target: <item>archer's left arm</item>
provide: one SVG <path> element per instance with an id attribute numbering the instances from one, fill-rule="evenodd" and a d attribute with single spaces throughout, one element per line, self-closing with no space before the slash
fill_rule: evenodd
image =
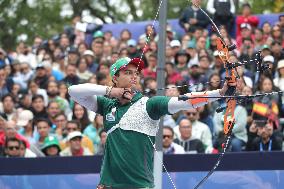
<path id="1" fill-rule="evenodd" d="M 222 94 L 223 96 L 222 89 L 218 90 L 217 90 L 202 92 L 195 92 L 184 94 L 190 97 L 197 97 L 186 101 L 178 100 L 178 97 L 177 97 L 156 96 L 149 99 L 148 100 L 146 104 L 146 109 L 148 114 L 152 119 L 156 120 L 160 119 L 160 117 L 165 115 L 168 114 L 173 114 L 178 112 L 181 110 L 186 110 L 199 107 L 204 105 L 210 102 L 216 101 Z M 198 98 L 198 96 L 202 96 L 204 98 Z M 217 97 L 215 98 L 205 98 L 207 97 Z"/>
<path id="2" fill-rule="evenodd" d="M 212 90 L 214 91 L 199 92 L 195 92 L 184 94 L 187 96 L 192 97 L 196 97 L 185 101 L 179 100 L 178 101 L 178 97 L 172 97 L 169 101 L 168 106 L 168 110 L 170 114 L 173 114 L 181 110 L 186 110 L 203 106 L 208 103 L 211 102 L 215 101 L 219 99 L 218 97 L 221 97 L 220 90 Z M 207 97 L 217 97 L 215 98 L 205 98 Z M 202 97 L 203 98 L 198 98 L 198 97 Z"/>

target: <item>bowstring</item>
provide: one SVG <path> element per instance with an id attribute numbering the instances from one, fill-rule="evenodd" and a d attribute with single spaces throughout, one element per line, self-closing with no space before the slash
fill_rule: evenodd
<path id="1" fill-rule="evenodd" d="M 144 46 L 142 50 L 142 52 L 140 56 L 140 60 L 142 60 L 143 57 L 146 51 L 146 48 L 149 43 L 150 43 L 150 39 L 151 35 L 154 30 L 154 27 L 157 20 L 158 14 L 159 16 L 161 6 L 163 2 L 163 0 L 160 0 L 160 2 L 153 21 L 151 25 L 151 30 L 149 34 L 147 35 L 146 36 L 146 41 Z M 173 186 L 174 189 L 177 189 L 173 181 L 173 180 L 170 175 L 166 168 L 166 167 L 163 162 L 161 158 L 158 156 L 159 154 L 149 135 L 147 135 L 148 139 L 150 140 L 151 144 L 153 147 L 155 152 L 156 152 L 158 159 L 161 163 L 170 181 Z M 138 65 L 136 69 L 136 71 L 138 71 L 140 66 L 141 61 L 139 61 Z"/>

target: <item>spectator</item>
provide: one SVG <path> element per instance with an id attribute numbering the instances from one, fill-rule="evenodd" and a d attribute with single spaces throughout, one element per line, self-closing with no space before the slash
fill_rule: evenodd
<path id="1" fill-rule="evenodd" d="M 183 78 L 177 70 L 176 72 L 175 65 L 171 62 L 166 62 L 165 68 L 166 70 L 167 77 L 166 82 L 169 84 L 174 84 L 178 81 L 184 80 L 183 79 Z"/>
<path id="2" fill-rule="evenodd" d="M 264 35 L 263 34 L 263 30 L 259 28 L 256 28 L 254 31 L 254 37 L 255 35 L 254 44 L 254 51 L 257 52 L 261 50 L 262 50 L 263 45 L 265 45 Z"/>
<path id="3" fill-rule="evenodd" d="M 273 82 L 276 87 L 280 88 L 281 91 L 284 91 L 284 59 L 283 59 L 279 61 L 277 65 L 278 77 L 274 78 Z"/>
<path id="4" fill-rule="evenodd" d="M 68 93 L 68 87 L 66 83 L 62 82 L 61 81 L 58 85 L 59 95 L 61 98 L 66 99 L 69 103 L 70 101 L 69 97 L 70 99 L 70 97 Z"/>
<path id="5" fill-rule="evenodd" d="M 273 134 L 274 128 L 273 130 L 273 125 L 271 122 L 267 122 L 262 125 L 258 125 L 257 128 L 257 135 L 260 137 L 255 138 L 255 139 L 252 143 L 252 151 L 280 151 L 282 148 L 282 141 Z"/>
<path id="6" fill-rule="evenodd" d="M 104 42 L 105 40 L 104 33 L 102 31 L 98 30 L 99 31 L 95 31 L 93 35 L 93 41 L 98 42 Z"/>
<path id="7" fill-rule="evenodd" d="M 88 45 L 84 42 L 82 42 L 78 44 L 78 52 L 80 57 L 83 56 L 84 52 L 88 49 Z"/>
<path id="8" fill-rule="evenodd" d="M 107 76 L 103 73 L 99 72 L 97 72 L 96 76 L 97 84 L 105 86 L 109 85 L 108 84 L 108 80 Z"/>
<path id="9" fill-rule="evenodd" d="M 93 51 L 91 50 L 86 50 L 83 55 L 83 58 L 84 56 L 88 67 L 88 69 L 89 71 L 94 74 L 95 73 L 96 73 L 98 67 L 98 63 L 96 62 L 95 61 L 95 55 Z"/>
<path id="10" fill-rule="evenodd" d="M 191 40 L 191 36 L 188 34 L 186 34 L 182 36 L 181 42 L 182 50 L 185 50 L 187 48 L 188 44 L 188 42 Z"/>
<path id="11" fill-rule="evenodd" d="M 68 115 L 71 111 L 68 101 L 66 99 L 62 98 L 59 96 L 59 92 L 58 83 L 54 81 L 49 81 L 47 87 L 47 91 L 49 102 L 51 102 L 53 101 L 58 103 L 60 110 L 61 111 L 65 112 L 66 115 Z"/>
<path id="12" fill-rule="evenodd" d="M 191 122 L 187 119 L 182 119 L 181 121 L 180 119 L 179 125 L 180 137 L 175 139 L 174 138 L 174 142 L 180 145 L 184 148 L 185 153 L 204 153 L 204 147 L 201 141 L 192 137 L 192 126 Z"/>
<path id="13" fill-rule="evenodd" d="M 2 98 L 2 97 L 10 92 L 11 92 L 12 88 L 11 88 L 14 82 L 13 81 L 11 78 L 7 77 L 7 74 L 5 70 L 5 66 L 0 66 L 0 98 Z"/>
<path id="14" fill-rule="evenodd" d="M 61 112 L 62 113 L 57 114 L 55 117 L 55 123 L 56 127 L 54 132 L 56 136 L 57 139 L 60 140 L 61 140 L 67 136 L 66 126 L 67 122 L 67 118 L 65 114 Z"/>
<path id="15" fill-rule="evenodd" d="M 95 153 L 99 153 L 97 152 L 101 149 L 98 149 L 104 147 L 101 144 L 101 139 L 100 141 L 101 136 L 99 135 L 103 129 L 103 123 L 99 123 L 98 120 L 99 119 L 103 119 L 102 115 L 96 114 L 95 121 L 94 120 L 93 124 L 90 124 L 84 129 L 83 134 L 92 140 L 95 148 Z"/>
<path id="16" fill-rule="evenodd" d="M 79 57 L 79 53 L 77 49 L 78 48 L 72 47 L 70 47 L 68 51 L 67 58 L 67 65 L 71 64 L 76 65 L 78 64 Z"/>
<path id="17" fill-rule="evenodd" d="M 60 109 L 59 103 L 55 101 L 51 101 L 51 103 L 50 101 L 47 107 L 47 111 L 48 119 L 51 123 L 53 125 L 51 126 L 53 130 L 55 127 L 55 116 L 61 112 L 63 112 Z"/>
<path id="18" fill-rule="evenodd" d="M 100 131 L 99 134 L 100 139 L 100 143 L 98 147 L 98 149 L 96 153 L 96 155 L 103 155 L 104 153 L 106 141 L 107 135 L 107 133 L 104 129 Z"/>
<path id="19" fill-rule="evenodd" d="M 81 141 L 82 143 L 82 138 L 83 136 L 81 132 L 77 131 L 72 131 L 74 132 L 69 133 L 67 137 L 68 142 L 70 145 L 70 146 L 66 148 L 62 151 L 60 152 L 60 156 L 84 156 L 93 155 L 93 154 L 89 149 L 82 146 Z"/>
<path id="20" fill-rule="evenodd" d="M 210 66 L 211 66 L 210 59 L 208 56 L 205 55 L 201 56 L 199 58 L 200 74 L 207 79 L 205 80 L 208 81 L 209 79 L 209 75 L 210 77 L 213 73 L 213 71 Z"/>
<path id="21" fill-rule="evenodd" d="M 195 91 L 199 91 L 203 90 L 204 86 L 205 81 L 206 83 L 206 78 L 202 75 L 200 71 L 200 67 L 199 64 L 192 64 L 189 68 L 189 74 L 184 76 L 189 86 L 188 87 L 191 92 Z"/>
<path id="22" fill-rule="evenodd" d="M 276 126 L 278 131 L 282 129 L 279 124 L 279 110 L 281 110 L 280 101 L 280 96 L 274 95 L 270 95 L 272 96 L 266 96 L 255 98 L 254 97 L 253 112 L 253 116 L 262 116 L 267 118 L 272 121 L 273 121 Z M 272 79 L 269 77 L 265 77 L 265 76 L 260 79 L 260 80 L 256 94 L 263 93 L 269 93 L 275 91 L 279 91 L 279 89 L 274 86 L 273 83 Z"/>
<path id="23" fill-rule="evenodd" d="M 189 54 L 190 55 L 190 59 L 188 63 L 188 65 L 189 67 L 194 64 L 198 64 L 198 54 L 197 52 L 195 43 L 191 41 L 189 41 L 188 44 L 186 51 L 188 55 Z"/>
<path id="24" fill-rule="evenodd" d="M 76 85 L 80 83 L 81 82 L 79 77 L 76 74 L 77 69 L 77 65 L 73 64 L 68 64 L 66 67 L 66 74 L 62 81 L 65 83 L 66 83 L 66 84 L 68 87 L 72 85 Z"/>
<path id="25" fill-rule="evenodd" d="M 271 36 L 271 32 L 272 28 L 270 23 L 267 21 L 265 21 L 262 25 L 261 29 L 263 30 L 263 35 L 265 36 L 263 36 L 265 41 L 267 42 L 268 38 L 272 37 Z"/>
<path id="26" fill-rule="evenodd" d="M 149 97 L 156 95 L 157 83 L 157 82 L 154 78 L 150 77 L 146 78 L 145 77 L 144 84 L 144 89 Z"/>
<path id="27" fill-rule="evenodd" d="M 11 93 L 10 93 L 14 99 L 15 101 L 15 107 L 17 107 L 18 109 L 19 104 L 18 106 L 19 102 L 19 97 L 21 90 L 21 86 L 19 84 L 15 83 L 14 83 L 12 87 Z"/>
<path id="28" fill-rule="evenodd" d="M 284 59 L 284 51 L 281 45 L 281 41 L 273 41 L 271 46 L 271 50 L 272 54 L 271 54 L 274 58 L 276 63 L 277 62 L 281 60 Z"/>
<path id="29" fill-rule="evenodd" d="M 19 96 L 19 107 L 17 108 L 22 109 L 29 109 L 30 111 L 31 107 L 31 95 L 30 95 L 26 93 L 20 93 Z"/>
<path id="30" fill-rule="evenodd" d="M 66 125 L 67 135 L 67 137 L 60 141 L 60 146 L 62 150 L 69 146 L 68 140 L 68 136 L 71 132 L 75 131 L 79 131 L 81 134 L 81 127 L 80 122 L 79 122 L 75 120 L 70 120 L 72 121 L 68 121 Z M 82 146 L 86 147 L 87 148 L 93 153 L 95 152 L 94 146 L 92 140 L 87 137 L 88 136 L 82 135 Z"/>
<path id="31" fill-rule="evenodd" d="M 178 72 L 182 74 L 182 76 L 188 75 L 187 71 L 188 67 L 188 65 L 187 65 L 190 59 L 190 55 L 185 51 L 184 50 L 177 52 L 177 54 L 175 56 L 175 62 L 176 68 L 178 71 Z"/>
<path id="32" fill-rule="evenodd" d="M 265 44 L 265 45 L 262 46 L 261 53 L 263 57 L 270 55 L 271 55 L 272 52 L 271 51 L 270 46 L 269 46 Z"/>
<path id="33" fill-rule="evenodd" d="M 241 32 L 239 36 L 237 37 L 236 42 L 237 47 L 241 52 L 247 49 L 251 49 L 247 47 L 249 46 L 247 45 L 248 46 L 243 45 L 245 39 L 250 39 L 253 45 L 254 35 L 252 33 L 252 29 L 251 25 L 247 23 L 244 23 L 240 25 L 240 30 Z"/>
<path id="34" fill-rule="evenodd" d="M 184 10 L 179 20 L 179 23 L 182 28 L 184 28 L 185 32 L 193 33 L 195 31 L 196 27 L 200 27 L 204 29 L 208 27 L 209 21 L 206 15 L 198 8 L 194 5 L 191 5 Z"/>
<path id="35" fill-rule="evenodd" d="M 59 143 L 56 137 L 52 136 L 49 136 L 44 139 L 44 142 L 41 148 L 42 152 L 46 155 L 44 156 L 59 156 L 59 155 L 61 151 L 59 144 Z"/>
<path id="36" fill-rule="evenodd" d="M 81 127 L 81 132 L 84 132 L 85 128 L 89 127 L 89 126 L 93 127 L 93 126 L 90 120 L 89 121 L 89 117 L 88 112 L 86 108 L 77 103 L 75 103 L 73 107 L 72 114 L 72 120 L 76 120 L 80 123 Z"/>
<path id="37" fill-rule="evenodd" d="M 281 29 L 282 34 L 284 34 L 284 15 L 283 14 L 279 16 L 279 25 Z M 284 48 L 284 47 L 283 46 L 283 48 Z"/>
<path id="38" fill-rule="evenodd" d="M 52 58 L 50 57 L 46 59 L 46 56 L 51 56 L 47 54 L 46 54 L 43 60 L 42 64 L 46 72 L 46 74 L 50 81 L 51 78 L 53 78 L 57 81 L 63 80 L 64 76 L 63 72 L 55 68 L 53 68 L 52 62 Z"/>
<path id="39" fill-rule="evenodd" d="M 174 58 L 178 52 L 181 51 L 181 44 L 179 40 L 173 40 L 170 42 L 170 46 L 172 50 L 172 53 L 171 53 Z"/>
<path id="40" fill-rule="evenodd" d="M 44 105 L 47 105 L 48 103 L 48 98 L 47 94 L 46 89 L 42 89 L 38 87 L 40 86 L 33 80 L 30 80 L 28 83 L 28 92 L 32 97 L 37 95 L 41 95 L 42 96 L 44 101 Z"/>
<path id="41" fill-rule="evenodd" d="M 13 81 L 21 86 L 21 90 L 26 90 L 27 88 L 27 83 L 33 76 L 33 72 L 30 68 L 29 64 L 25 62 L 22 63 L 18 62 L 17 69 L 19 70 L 15 73 L 14 71 L 13 77 Z M 14 60 L 13 63 L 13 70 L 15 69 L 17 60 Z"/>
<path id="42" fill-rule="evenodd" d="M 164 126 L 163 129 L 163 153 L 166 154 L 184 154 L 185 152 L 183 148 L 183 147 L 178 144 L 174 142 L 173 141 L 174 136 L 174 132 L 172 128 L 168 126 Z"/>
<path id="43" fill-rule="evenodd" d="M 235 14 L 235 8 L 234 1 L 232 0 L 209 0 L 207 3 L 207 10 L 212 16 L 213 14 L 213 20 L 217 26 L 221 26 L 222 25 L 226 26 L 227 31 L 231 32 L 233 27 Z"/>
<path id="44" fill-rule="evenodd" d="M 93 75 L 92 72 L 91 73 L 88 69 L 88 65 L 87 62 L 86 57 L 81 57 L 79 61 L 78 67 L 76 75 L 81 79 L 79 80 L 84 80 L 86 81 Z"/>
<path id="45" fill-rule="evenodd" d="M 27 44 L 23 43 L 25 42 L 21 42 L 18 44 L 17 51 L 17 56 L 16 58 L 21 62 L 28 62 L 32 68 L 35 68 L 37 64 L 36 57 L 30 50 L 30 49 Z"/>
<path id="46" fill-rule="evenodd" d="M 46 118 L 47 120 L 48 116 L 44 103 L 44 99 L 42 95 L 34 95 L 32 98 L 32 104 L 31 111 L 33 112 L 34 116 L 34 117 L 41 118 Z"/>
<path id="47" fill-rule="evenodd" d="M 125 43 L 126 44 L 128 40 L 130 40 L 132 36 L 131 32 L 127 29 L 123 29 L 120 34 L 120 37 L 118 46 L 120 46 L 121 43 Z"/>
<path id="48" fill-rule="evenodd" d="M 264 59 L 262 60 L 264 64 L 269 66 L 269 69 L 263 74 L 266 76 L 272 78 L 274 77 L 276 69 L 276 65 L 277 66 L 274 60 L 274 57 L 272 55 L 268 55 L 262 58 Z"/>
<path id="49" fill-rule="evenodd" d="M 197 39 L 196 40 L 196 50 L 199 51 L 207 48 L 206 42 L 206 38 L 202 36 Z"/>
<path id="50" fill-rule="evenodd" d="M 173 52 L 172 48 L 168 45 L 166 46 L 166 50 L 165 54 L 166 58 L 165 57 L 167 63 L 168 62 L 174 63 L 174 59 Z"/>
<path id="51" fill-rule="evenodd" d="M 112 51 L 112 47 L 110 43 L 108 42 L 104 42 L 103 49 L 103 56 L 101 60 L 105 60 L 110 61 L 111 59 Z"/>
<path id="52" fill-rule="evenodd" d="M 149 42 L 150 41 L 157 41 L 157 33 L 155 29 L 156 28 L 151 25 L 153 24 L 147 24 L 145 28 L 145 33 L 143 33 L 143 34 L 139 36 L 139 38 Z"/>
<path id="53" fill-rule="evenodd" d="M 46 89 L 47 87 L 48 80 L 49 78 L 47 74 L 47 72 L 43 64 L 38 64 L 36 68 L 35 76 L 33 80 L 34 80 L 34 82 L 38 85 L 40 89 Z"/>
<path id="54" fill-rule="evenodd" d="M 127 41 L 127 47 L 129 58 L 135 58 L 139 57 L 137 46 L 137 42 L 133 39 L 131 39 Z"/>
<path id="55" fill-rule="evenodd" d="M 70 41 L 68 35 L 66 33 L 62 33 L 60 36 L 59 46 L 65 51 L 63 52 L 67 51 L 67 49 L 70 45 Z"/>
<path id="56" fill-rule="evenodd" d="M 198 139 L 202 141 L 203 145 L 204 145 L 205 153 L 211 153 L 213 149 L 212 144 L 212 135 L 208 126 L 198 120 L 199 116 L 197 109 L 189 109 L 191 110 L 183 111 L 183 114 L 178 121 L 185 117 L 186 118 L 192 123 L 192 138 Z M 181 134 L 180 135 L 179 127 L 175 127 L 174 130 L 178 138 L 180 138 Z"/>
<path id="57" fill-rule="evenodd" d="M 32 151 L 28 148 L 27 147 L 25 142 L 21 140 L 20 141 L 20 157 L 33 158 L 38 156 Z"/>
<path id="58" fill-rule="evenodd" d="M 103 58 L 103 43 L 102 41 L 98 41 L 94 40 L 92 43 L 91 49 L 94 53 L 94 62 L 95 64 L 99 64 L 99 61 L 100 63 L 102 56 Z M 89 70 L 94 73 L 93 71 L 95 70 Z"/>
<path id="59" fill-rule="evenodd" d="M 120 49 L 119 53 L 119 57 L 128 57 L 128 52 L 127 48 L 124 47 Z"/>
<path id="60" fill-rule="evenodd" d="M 112 83 L 110 75 L 110 64 L 111 66 L 110 62 L 106 61 L 102 61 L 99 66 L 98 68 L 98 72 L 103 73 L 106 77 L 106 81 L 105 81 L 107 86 L 111 85 Z"/>
<path id="61" fill-rule="evenodd" d="M 8 138 L 7 140 L 6 138 L 5 147 L 5 153 L 6 157 L 20 157 L 20 140 L 16 138 Z"/>
<path id="62" fill-rule="evenodd" d="M 245 38 L 242 40 L 242 44 L 240 48 L 240 53 L 241 53 L 239 58 L 241 62 L 242 61 L 249 60 L 253 58 L 254 54 L 254 50 L 253 41 L 249 36 L 249 38 Z M 254 67 L 248 64 L 245 65 L 248 70 L 249 68 L 249 71 L 253 72 L 257 71 L 255 69 L 255 65 Z"/>
<path id="63" fill-rule="evenodd" d="M 251 13 L 251 8 L 250 4 L 246 3 L 242 5 L 242 15 L 238 16 L 236 20 L 237 28 L 237 36 L 240 36 L 241 25 L 245 23 L 249 24 L 251 27 L 256 28 L 258 26 L 259 20 L 256 16 L 252 16 Z"/>
<path id="64" fill-rule="evenodd" d="M 37 118 L 35 121 L 35 125 L 34 125 L 38 134 L 38 139 L 35 144 L 38 149 L 41 149 L 44 143 L 45 138 L 53 135 L 50 134 L 52 128 L 52 124 L 48 119 L 42 118 Z"/>
<path id="65" fill-rule="evenodd" d="M 4 151 L 5 135 L 5 123 L 7 119 L 6 115 L 5 115 L 1 113 L 0 114 L 0 157 L 4 155 Z"/>
<path id="66" fill-rule="evenodd" d="M 7 55 L 8 54 L 4 51 L 5 50 L 0 47 L 0 67 L 3 67 L 1 66 L 5 67 L 5 65 L 9 65 L 11 60 L 9 58 Z"/>
<path id="67" fill-rule="evenodd" d="M 16 102 L 14 98 L 11 94 L 5 94 L 7 95 L 3 96 L 1 101 L 3 106 L 1 107 L 3 108 L 1 112 L 2 112 L 6 115 L 8 120 L 10 120 L 15 119 L 16 115 L 16 109 L 15 104 Z"/>
<path id="68" fill-rule="evenodd" d="M 272 34 L 271 36 L 273 41 L 277 41 L 282 42 L 281 45 L 283 49 L 284 47 L 284 36 L 283 38 L 284 33 L 281 31 L 281 27 L 278 25 L 274 25 L 272 28 Z"/>
<path id="69" fill-rule="evenodd" d="M 29 110 L 23 110 L 18 114 L 17 119 L 16 125 L 20 128 L 18 132 L 19 133 L 25 137 L 29 142 L 34 144 L 35 142 L 35 140 L 33 134 L 34 131 L 33 126 L 33 120 L 34 116 L 32 112 Z"/>
<path id="70" fill-rule="evenodd" d="M 246 151 L 253 151 L 251 150 L 255 147 L 253 147 L 253 141 L 258 137 L 257 132 L 258 130 L 257 125 L 261 124 L 261 126 L 265 125 L 266 124 L 262 122 L 265 120 L 255 120 L 250 124 L 249 125 L 247 130 L 248 136 L 248 140 L 246 146 Z"/>
<path id="71" fill-rule="evenodd" d="M 157 66 L 157 55 L 155 54 L 150 54 L 147 59 L 148 65 L 148 67 L 143 69 L 142 72 L 144 78 L 149 77 L 155 78 L 156 80 L 157 74 L 156 70 Z"/>

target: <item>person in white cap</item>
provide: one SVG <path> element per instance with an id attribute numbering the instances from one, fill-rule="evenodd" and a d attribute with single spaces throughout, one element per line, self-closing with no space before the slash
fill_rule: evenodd
<path id="1" fill-rule="evenodd" d="M 60 156 L 82 156 L 93 155 L 92 153 L 89 149 L 82 146 L 81 141 L 83 136 L 81 132 L 79 131 L 74 131 L 70 133 L 69 133 L 67 137 L 67 139 L 70 145 L 62 151 L 60 152 Z"/>
<path id="2" fill-rule="evenodd" d="M 272 55 L 268 55 L 263 58 L 263 63 L 269 65 L 269 71 L 268 71 L 264 73 L 269 74 L 273 79 L 275 71 L 276 68 L 274 64 L 275 60 L 273 56 Z"/>
<path id="3" fill-rule="evenodd" d="M 95 63 L 95 55 L 93 51 L 91 50 L 86 50 L 85 52 L 84 50 L 83 57 L 85 58 L 88 68 L 88 69 L 90 72 L 95 73 L 97 71 L 98 65 L 99 64 Z"/>
<path id="4" fill-rule="evenodd" d="M 34 116 L 32 112 L 29 110 L 22 110 L 18 115 L 16 125 L 20 128 L 18 132 L 26 138 L 31 143 L 35 143 L 35 141 L 33 137 L 33 128 L 32 124 Z"/>
<path id="5" fill-rule="evenodd" d="M 107 132 L 107 139 L 105 147 L 104 159 L 102 164 L 100 181 L 98 188 L 102 189 L 110 187 L 113 188 L 154 188 L 153 167 L 153 162 L 155 137 L 158 130 L 160 118 L 167 114 L 173 114 L 181 110 L 186 110 L 199 107 L 209 102 L 216 101 L 219 97 L 224 95 L 229 87 L 226 81 L 222 89 L 198 93 L 187 93 L 188 96 L 194 95 L 208 97 L 217 97 L 215 98 L 197 98 L 186 101 L 179 101 L 177 97 L 156 96 L 151 98 L 146 97 L 136 89 L 141 71 L 144 67 L 144 63 L 142 59 L 138 58 L 131 59 L 127 57 L 118 60 L 110 67 L 113 86 L 103 86 L 89 83 L 70 86 L 68 91 L 72 99 L 88 109 L 97 113 L 104 117 L 104 127 Z"/>
<path id="6" fill-rule="evenodd" d="M 177 53 L 181 50 L 181 44 L 179 40 L 173 40 L 170 42 L 170 46 L 172 50 L 172 56 L 175 57 Z"/>
<path id="7" fill-rule="evenodd" d="M 277 65 L 278 77 L 276 77 L 273 81 L 273 82 L 275 86 L 280 88 L 281 91 L 284 91 L 284 59 L 283 59 L 279 61 Z"/>

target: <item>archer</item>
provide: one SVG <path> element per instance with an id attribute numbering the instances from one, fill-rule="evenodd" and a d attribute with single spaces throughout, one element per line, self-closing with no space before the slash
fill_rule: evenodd
<path id="1" fill-rule="evenodd" d="M 129 59 L 131 58 L 120 58 L 112 65 L 110 74 L 112 78 L 113 86 L 104 86 L 93 84 L 82 84 L 69 87 L 69 93 L 72 99 L 90 110 L 102 115 L 104 118 L 104 127 L 107 132 L 107 140 L 105 146 L 105 153 L 101 169 L 100 178 L 98 189 L 115 188 L 154 188 L 153 167 L 153 159 L 154 153 L 153 146 L 155 142 L 155 137 L 158 130 L 159 119 L 166 114 L 173 114 L 181 110 L 186 110 L 199 107 L 216 100 L 225 94 L 228 88 L 226 81 L 222 89 L 204 92 L 188 93 L 188 97 L 196 97 L 185 101 L 179 101 L 177 97 L 156 96 L 151 98 L 146 97 L 140 92 L 136 90 L 136 87 L 140 73 L 144 66 L 143 60 L 139 58 Z M 202 98 L 197 97 L 202 96 Z"/>

